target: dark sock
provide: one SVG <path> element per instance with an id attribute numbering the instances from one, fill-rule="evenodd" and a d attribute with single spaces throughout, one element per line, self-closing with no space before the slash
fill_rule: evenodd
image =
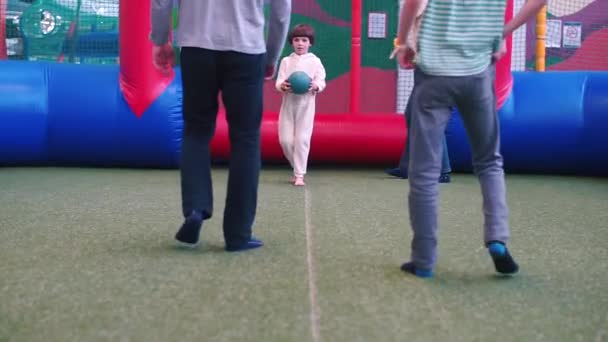
<path id="1" fill-rule="evenodd" d="M 450 183 L 451 181 L 451 176 L 449 172 L 445 173 L 441 173 L 439 179 L 439 183 Z"/>
<path id="2" fill-rule="evenodd" d="M 197 211 L 193 211 L 186 219 L 175 236 L 175 239 L 180 242 L 189 245 L 196 245 L 199 241 L 200 230 L 201 230 L 203 220 L 202 213 Z"/>
<path id="3" fill-rule="evenodd" d="M 408 175 L 406 171 L 405 173 L 399 168 L 389 168 L 384 170 L 386 174 L 399 178 L 407 179 L 408 177 Z"/>
<path id="4" fill-rule="evenodd" d="M 237 245 L 226 245 L 226 251 L 231 252 L 236 252 L 249 250 L 259 248 L 263 246 L 264 245 L 262 241 L 253 236 L 251 236 L 251 237 L 247 242 Z"/>

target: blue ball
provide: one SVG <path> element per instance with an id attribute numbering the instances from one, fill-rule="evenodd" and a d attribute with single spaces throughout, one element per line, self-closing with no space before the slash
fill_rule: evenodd
<path id="1" fill-rule="evenodd" d="M 289 83 L 290 83 L 291 89 L 294 94 L 304 94 L 308 92 L 312 79 L 304 72 L 300 71 L 296 71 L 291 74 L 288 79 Z"/>

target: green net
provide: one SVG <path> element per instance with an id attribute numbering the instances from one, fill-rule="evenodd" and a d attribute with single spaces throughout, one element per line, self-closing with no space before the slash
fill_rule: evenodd
<path id="1" fill-rule="evenodd" d="M 350 112 L 351 65 L 352 35 L 352 13 L 353 9 L 351 1 L 319 0 L 299 0 L 293 2 L 292 26 L 301 23 L 311 24 L 316 30 L 315 44 L 311 51 L 321 59 L 327 72 L 327 89 L 317 97 L 318 112 L 329 113 Z M 396 77 L 395 64 L 387 58 L 392 49 L 398 6 L 398 2 L 394 0 L 365 0 L 362 7 L 360 44 L 361 48 L 361 68 L 360 77 L 361 83 L 359 103 L 361 112 L 394 112 L 396 91 L 395 90 Z M 283 56 L 291 54 L 291 45 L 286 45 Z M 270 95 L 266 104 L 272 105 L 276 103 Z"/>
<path id="2" fill-rule="evenodd" d="M 113 64 L 119 63 L 119 0 L 0 0 L 1 44 L 0 58 L 19 60 L 77 63 Z M 363 0 L 361 36 L 361 88 L 360 109 L 364 112 L 403 112 L 413 84 L 412 71 L 398 69 L 394 61 L 388 59 L 397 27 L 400 0 Z M 608 70 L 608 0 L 549 0 L 548 7 L 546 62 L 547 70 Z M 318 110 L 326 112 L 349 112 L 351 73 L 352 1 L 320 0 L 293 0 L 292 26 L 301 23 L 311 24 L 316 30 L 316 42 L 311 51 L 321 58 L 327 72 L 328 88 L 318 99 Z M 512 70 L 534 70 L 536 35 L 536 21 L 532 20 L 513 34 Z M 269 110 L 278 110 L 281 99 L 273 94 L 268 96 Z M 515 0 L 515 12 L 522 6 L 525 0 Z M 283 52 L 284 57 L 292 51 L 288 43 Z M 175 10 L 174 26 L 179 19 Z"/>
<path id="3" fill-rule="evenodd" d="M 549 0 L 547 7 L 547 20 L 545 44 L 545 60 L 546 70 L 608 70 L 608 0 Z M 537 20 L 531 20 L 514 38 L 514 70 L 535 70 L 537 32 L 536 28 Z M 517 0 L 516 7 L 523 5 L 523 0 Z"/>
<path id="4" fill-rule="evenodd" d="M 397 93 L 397 73 L 395 61 L 389 59 L 393 46 L 393 42 L 396 35 L 399 12 L 399 1 L 393 0 L 364 0 L 363 4 L 362 23 L 362 69 L 361 76 L 363 100 L 360 105 L 363 112 L 395 112 Z"/>
<path id="5" fill-rule="evenodd" d="M 38 60 L 80 63 L 118 63 L 118 14 L 119 0 L 0 0 L 6 2 L 7 23 L 6 34 L 8 54 L 11 59 L 24 59 L 34 61 Z"/>

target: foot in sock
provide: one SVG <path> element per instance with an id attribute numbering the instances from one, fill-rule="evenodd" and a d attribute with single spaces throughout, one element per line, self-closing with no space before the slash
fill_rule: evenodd
<path id="1" fill-rule="evenodd" d="M 244 243 L 236 245 L 229 245 L 227 244 L 225 249 L 229 252 L 236 252 L 249 250 L 259 248 L 263 246 L 264 245 L 262 241 L 252 236 L 249 240 Z"/>
<path id="2" fill-rule="evenodd" d="M 497 272 L 503 274 L 513 274 L 518 272 L 519 268 L 518 264 L 514 260 L 510 254 L 506 246 L 502 242 L 498 241 L 491 241 L 487 243 L 488 250 L 493 261 Z"/>
<path id="3" fill-rule="evenodd" d="M 428 269 L 424 269 L 418 268 L 412 263 L 414 262 L 407 262 L 403 264 L 402 263 L 401 269 L 402 271 L 413 274 L 414 275 L 421 278 L 429 278 L 433 276 L 433 274 L 432 270 Z"/>
<path id="4" fill-rule="evenodd" d="M 387 168 L 389 169 L 385 169 L 385 173 L 391 176 L 397 177 L 398 178 L 407 179 L 408 177 L 408 176 L 407 172 L 403 173 L 400 168 Z"/>
<path id="5" fill-rule="evenodd" d="M 199 238 L 200 232 L 202 225 L 203 220 L 202 213 L 197 211 L 193 211 L 186 219 L 176 234 L 175 238 L 179 243 L 189 247 L 195 247 L 199 242 Z"/>

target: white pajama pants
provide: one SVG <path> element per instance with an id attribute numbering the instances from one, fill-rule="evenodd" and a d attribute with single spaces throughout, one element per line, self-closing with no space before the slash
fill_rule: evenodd
<path id="1" fill-rule="evenodd" d="M 289 93 L 284 95 L 279 116 L 279 141 L 284 154 L 294 171 L 294 176 L 304 176 L 306 173 L 312 133 L 314 124 L 315 108 L 315 95 L 310 93 L 299 95 Z"/>

